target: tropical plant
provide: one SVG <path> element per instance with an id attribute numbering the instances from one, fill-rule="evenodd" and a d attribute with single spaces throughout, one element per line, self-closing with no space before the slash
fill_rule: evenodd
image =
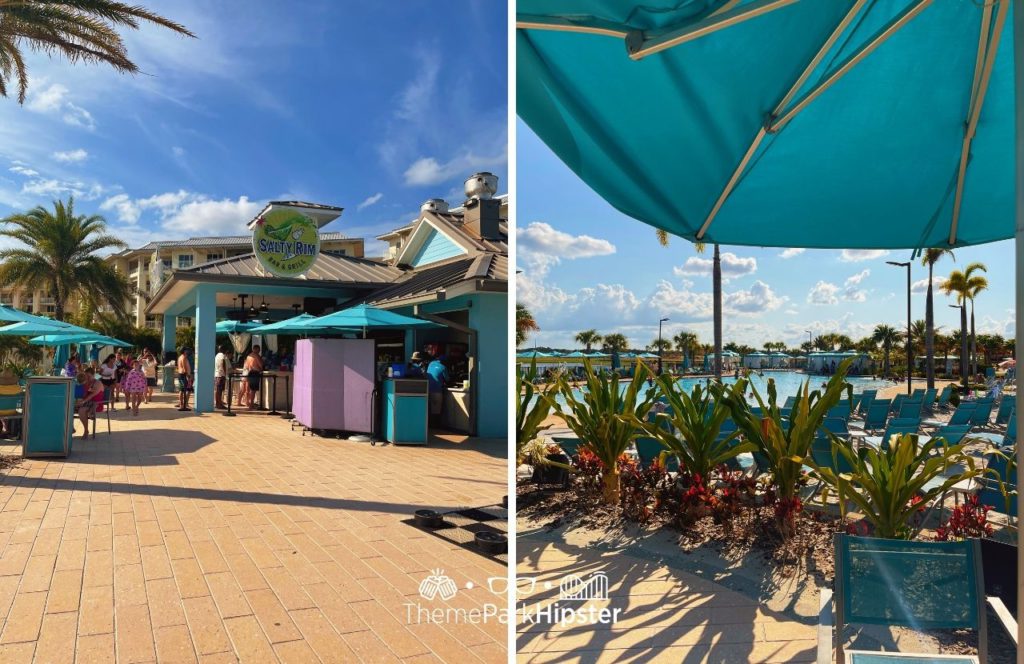
<path id="1" fill-rule="evenodd" d="M 935 386 L 934 362 L 935 340 L 936 327 L 934 327 L 933 276 L 934 265 L 944 256 L 948 254 L 955 261 L 954 253 L 950 249 L 934 248 L 924 249 L 920 262 L 928 268 L 928 276 L 926 300 L 926 326 L 925 343 L 927 388 L 932 390 Z"/>
<path id="2" fill-rule="evenodd" d="M 39 205 L 26 213 L 12 214 L 1 221 L 0 236 L 12 239 L 23 245 L 0 250 L 0 285 L 27 290 L 43 289 L 54 298 L 54 319 L 64 320 L 67 303 L 73 297 L 88 297 L 105 301 L 119 316 L 127 316 L 126 304 L 133 291 L 127 280 L 99 255 L 103 251 L 127 246 L 120 239 L 106 233 L 105 220 L 100 215 L 84 216 L 75 214 L 73 197 L 66 201 L 54 201 L 53 213 Z"/>
<path id="3" fill-rule="evenodd" d="M 971 495 L 961 504 L 955 506 L 947 522 L 936 529 L 935 540 L 940 541 L 960 541 L 968 539 L 989 537 L 993 535 L 994 530 L 988 522 L 988 513 L 991 507 L 980 503 L 978 495 Z"/>
<path id="4" fill-rule="evenodd" d="M 957 303 L 960 308 L 961 328 L 959 332 L 960 350 L 960 364 L 962 383 L 965 394 L 969 388 L 969 360 L 967 320 L 967 302 L 971 288 L 966 273 L 955 269 L 941 286 L 945 296 L 955 295 Z"/>
<path id="5" fill-rule="evenodd" d="M 883 374 L 888 376 L 890 371 L 890 354 L 893 346 L 899 342 L 903 337 L 901 333 L 891 326 L 886 324 L 880 324 L 875 327 L 871 337 L 876 345 L 881 345 L 883 349 Z"/>
<path id="6" fill-rule="evenodd" d="M 975 301 L 977 296 L 983 291 L 988 289 L 988 282 L 986 278 L 982 276 L 973 274 L 976 272 L 987 272 L 987 268 L 983 263 L 975 262 L 967 266 L 965 270 L 965 275 L 967 279 L 968 291 L 968 298 L 971 304 L 970 321 L 971 348 L 972 368 L 971 375 L 978 375 L 977 346 L 977 339 L 975 331 Z"/>
<path id="7" fill-rule="evenodd" d="M 837 473 L 833 468 L 818 466 L 812 459 L 808 462 L 823 482 L 837 491 L 844 518 L 847 501 L 853 504 L 874 529 L 875 536 L 882 538 L 913 539 L 924 525 L 924 518 L 912 525 L 912 518 L 926 505 L 940 497 L 953 485 L 981 474 L 974 467 L 974 460 L 963 452 L 964 444 L 950 446 L 941 438 L 920 439 L 916 434 L 894 435 L 888 444 L 876 448 L 867 444 L 854 451 L 851 442 L 837 438 L 829 433 L 834 454 L 849 466 L 849 471 Z"/>
<path id="8" fill-rule="evenodd" d="M 516 465 L 523 463 L 526 453 L 527 446 L 533 441 L 540 437 L 541 432 L 550 427 L 550 424 L 543 424 L 551 413 L 554 402 L 550 397 L 557 388 L 557 385 L 550 385 L 538 392 L 535 383 L 537 379 L 537 361 L 535 357 L 529 367 L 519 378 L 519 393 L 516 402 Z"/>
<path id="9" fill-rule="evenodd" d="M 602 338 L 600 334 L 594 329 L 589 329 L 577 333 L 574 339 L 578 343 L 584 346 L 586 351 L 591 352 L 593 345 L 600 343 Z"/>
<path id="10" fill-rule="evenodd" d="M 555 402 L 555 410 L 581 441 L 581 447 L 588 447 L 603 462 L 603 501 L 611 506 L 619 502 L 618 459 L 642 432 L 636 423 L 645 420 L 655 399 L 655 389 L 649 389 L 641 396 L 641 390 L 650 372 L 644 363 L 638 361 L 636 371 L 624 390 L 620 391 L 619 376 L 614 372 L 595 372 L 588 360 L 584 360 L 584 374 L 585 384 L 578 394 L 566 380 L 558 380 L 558 388 L 566 404 Z"/>
<path id="11" fill-rule="evenodd" d="M 531 312 L 524 305 L 516 304 L 516 347 L 520 346 L 525 342 L 530 333 L 537 331 L 540 329 Z"/>
<path id="12" fill-rule="evenodd" d="M 767 403 L 755 386 L 743 378 L 728 386 L 719 384 L 710 386 L 715 398 L 725 403 L 743 436 L 744 441 L 752 443 L 767 465 L 771 475 L 777 527 L 783 538 L 789 538 L 795 531 L 795 515 L 802 508 L 798 490 L 803 478 L 803 466 L 828 410 L 837 405 L 845 392 L 848 399 L 852 399 L 852 386 L 844 381 L 853 359 L 842 361 L 822 392 L 810 390 L 810 380 L 806 381 L 801 389 L 788 417 L 784 418 L 777 402 L 777 393 L 774 379 L 768 380 Z M 752 391 L 760 412 L 755 412 L 746 399 L 748 386 Z"/>
<path id="13" fill-rule="evenodd" d="M 614 351 L 619 353 L 624 352 L 629 348 L 629 343 L 627 338 L 622 333 L 613 333 L 604 335 L 601 341 L 603 350 L 610 352 Z"/>
<path id="14" fill-rule="evenodd" d="M 28 72 L 23 51 L 24 47 L 51 55 L 56 54 L 71 62 L 104 63 L 123 73 L 138 73 L 138 67 L 128 56 L 126 47 L 116 28 L 138 29 L 141 21 L 158 24 L 182 35 L 194 37 L 185 27 L 140 6 L 134 6 L 112 0 L 5 0 L 0 3 L 0 95 L 8 96 L 8 85 L 13 78 L 17 83 L 19 104 L 24 102 L 28 83 Z"/>
<path id="15" fill-rule="evenodd" d="M 720 439 L 721 427 L 730 414 L 727 404 L 713 398 L 711 391 L 696 383 L 690 392 L 671 376 L 662 375 L 656 378 L 659 394 L 668 407 L 667 411 L 657 413 L 653 422 L 636 422 L 650 436 L 657 439 L 668 451 L 679 459 L 682 468 L 688 475 L 698 475 L 705 481 L 709 481 L 713 470 L 744 452 L 754 451 L 754 445 L 745 441 L 736 442 L 739 432 L 734 432 Z"/>
<path id="16" fill-rule="evenodd" d="M 694 356 L 696 349 L 700 347 L 698 336 L 694 332 L 682 331 L 674 336 L 672 340 L 677 350 L 683 353 L 684 358 L 688 356 L 692 365 L 694 362 Z"/>
<path id="17" fill-rule="evenodd" d="M 196 333 L 194 325 L 187 325 L 189 326 L 177 327 L 175 333 L 175 347 L 177 351 L 183 348 L 190 348 L 194 346 Z"/>
<path id="18" fill-rule="evenodd" d="M 672 344 L 669 339 L 659 338 L 654 339 L 648 344 L 647 349 L 655 352 L 671 350 Z"/>
<path id="19" fill-rule="evenodd" d="M 911 332 L 910 341 L 913 355 L 916 356 L 925 351 L 927 331 L 927 324 L 925 320 L 920 319 L 912 321 L 910 332 Z"/>

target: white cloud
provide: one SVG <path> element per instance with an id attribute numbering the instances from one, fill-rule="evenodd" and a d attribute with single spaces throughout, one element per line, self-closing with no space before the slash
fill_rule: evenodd
<path id="1" fill-rule="evenodd" d="M 126 193 L 120 193 L 105 200 L 100 206 L 100 211 L 115 211 L 120 221 L 131 224 L 136 224 L 141 214 L 141 209 Z"/>
<path id="2" fill-rule="evenodd" d="M 360 211 L 371 206 L 376 204 L 383 198 L 384 194 L 379 192 L 368 197 L 360 203 L 359 203 L 357 207 L 357 211 Z"/>
<path id="3" fill-rule="evenodd" d="M 184 156 L 186 152 L 185 149 L 179 146 L 172 146 L 171 150 L 173 156 L 179 158 Z"/>
<path id="4" fill-rule="evenodd" d="M 928 284 L 928 278 L 913 282 L 911 289 L 912 293 L 926 293 Z M 933 292 L 939 291 L 948 278 L 941 276 L 934 276 L 932 280 L 933 288 Z"/>
<path id="5" fill-rule="evenodd" d="M 98 184 L 88 185 L 80 181 L 68 181 L 55 178 L 36 178 L 25 183 L 22 187 L 22 193 L 38 197 L 62 197 L 67 195 L 86 200 L 94 200 L 103 194 L 104 187 Z"/>
<path id="6" fill-rule="evenodd" d="M 435 157 L 422 157 L 414 161 L 404 172 L 405 184 L 412 186 L 423 186 L 440 184 L 456 177 L 467 177 L 474 172 L 498 167 L 505 164 L 507 157 L 507 151 L 492 155 L 480 155 L 468 151 L 460 154 L 443 163 L 438 161 Z"/>
<path id="7" fill-rule="evenodd" d="M 229 199 L 214 200 L 203 197 L 187 202 L 164 220 L 163 227 L 168 230 L 204 235 L 229 234 L 240 234 L 245 232 L 246 224 L 264 207 L 263 203 L 251 201 L 245 196 L 241 196 L 237 200 Z"/>
<path id="8" fill-rule="evenodd" d="M 757 271 L 757 262 L 755 257 L 740 257 L 731 252 L 723 252 L 721 256 L 721 271 L 723 280 L 735 278 L 752 274 Z M 687 259 L 683 266 L 672 268 L 675 276 L 711 276 L 713 268 L 713 259 L 694 256 Z"/>
<path id="9" fill-rule="evenodd" d="M 890 250 L 867 250 L 845 249 L 841 251 L 839 259 L 844 262 L 860 262 L 880 258 L 889 255 Z"/>
<path id="10" fill-rule="evenodd" d="M 34 177 L 39 175 L 39 172 L 35 170 L 22 165 L 15 165 L 11 167 L 10 166 L 9 171 L 26 177 Z"/>
<path id="11" fill-rule="evenodd" d="M 441 69 L 441 57 L 439 51 L 420 48 L 417 54 L 421 66 L 414 77 L 402 91 L 395 114 L 399 118 L 405 120 L 414 120 L 420 115 L 424 113 L 435 100 L 438 89 L 438 79 Z"/>
<path id="12" fill-rule="evenodd" d="M 83 161 L 88 158 L 88 152 L 85 150 L 80 148 L 75 150 L 54 152 L 51 157 L 60 162 L 71 163 Z"/>
<path id="13" fill-rule="evenodd" d="M 723 293 L 723 309 L 728 312 L 743 314 L 758 314 L 780 308 L 788 301 L 788 297 L 776 295 L 769 285 L 760 280 L 756 280 L 748 290 L 741 290 L 730 293 Z"/>
<path id="14" fill-rule="evenodd" d="M 47 86 L 43 85 L 30 93 L 25 105 L 26 108 L 32 111 L 45 114 L 59 115 L 66 124 L 81 127 L 91 131 L 97 126 L 94 119 L 89 111 L 77 105 L 68 99 L 68 88 L 58 83 L 52 83 Z"/>
<path id="15" fill-rule="evenodd" d="M 844 288 L 843 299 L 855 302 L 865 302 L 867 299 L 868 291 L 860 287 L 861 282 L 870 275 L 870 270 L 866 269 L 848 278 L 844 283 Z"/>
<path id="16" fill-rule="evenodd" d="M 780 253 L 779 257 L 786 259 L 792 258 L 800 255 L 804 253 L 807 249 L 799 248 L 787 248 Z"/>
<path id="17" fill-rule="evenodd" d="M 837 285 L 823 281 L 818 281 L 816 285 L 809 291 L 807 298 L 807 302 L 817 305 L 834 305 L 838 303 L 837 295 L 839 288 Z"/>
<path id="18" fill-rule="evenodd" d="M 609 241 L 586 235 L 575 236 L 556 229 L 546 222 L 531 222 L 527 227 L 518 229 L 517 234 L 517 242 L 518 248 L 528 253 L 561 258 L 571 259 L 610 255 L 616 253 L 616 247 Z"/>

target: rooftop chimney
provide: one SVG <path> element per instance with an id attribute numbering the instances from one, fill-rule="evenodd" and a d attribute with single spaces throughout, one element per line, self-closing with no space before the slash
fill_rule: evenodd
<path id="1" fill-rule="evenodd" d="M 498 177 L 488 172 L 475 173 L 465 181 L 465 192 L 469 198 L 464 205 L 464 229 L 471 234 L 483 238 L 498 238 L 500 234 L 499 229 L 500 213 L 500 201 L 492 198 L 497 189 Z"/>
<path id="2" fill-rule="evenodd" d="M 491 199 L 497 190 L 498 178 L 493 174 L 489 172 L 479 172 L 474 174 L 465 181 L 465 191 L 467 198 L 475 198 L 483 200 L 487 199 Z"/>

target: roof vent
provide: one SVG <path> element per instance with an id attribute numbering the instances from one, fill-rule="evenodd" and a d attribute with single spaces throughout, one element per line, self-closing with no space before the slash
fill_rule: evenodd
<path id="1" fill-rule="evenodd" d="M 436 198 L 432 198 L 423 203 L 420 208 L 422 212 L 430 212 L 443 214 L 448 212 L 449 208 L 448 204 L 444 199 Z"/>
<path id="2" fill-rule="evenodd" d="M 489 172 L 479 172 L 474 174 L 465 181 L 465 193 L 468 198 L 489 199 L 493 197 L 497 190 L 498 180 L 497 176 Z"/>

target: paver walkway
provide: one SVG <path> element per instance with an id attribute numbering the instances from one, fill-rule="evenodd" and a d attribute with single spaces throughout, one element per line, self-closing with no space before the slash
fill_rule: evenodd
<path id="1" fill-rule="evenodd" d="M 520 537 L 517 542 L 518 574 L 521 593 L 525 583 L 533 583 L 534 591 L 521 598 L 529 609 L 548 605 L 621 609 L 618 621 L 606 624 L 554 624 L 522 622 L 518 624 L 517 654 L 519 662 L 665 662 L 694 664 L 700 662 L 814 662 L 816 654 L 816 627 L 773 613 L 750 598 L 704 578 L 620 551 L 608 552 L 591 547 Z M 568 575 L 575 575 L 586 581 L 593 572 L 604 572 L 609 583 L 607 601 L 559 601 L 561 581 Z"/>
<path id="2" fill-rule="evenodd" d="M 498 624 L 410 624 L 406 603 L 419 600 L 418 585 L 434 569 L 443 569 L 462 586 L 468 579 L 479 587 L 461 592 L 447 604 L 471 608 L 493 600 L 486 588 L 487 577 L 506 574 L 506 567 L 401 523 L 415 509 L 494 504 L 506 493 L 505 442 L 452 439 L 423 448 L 383 446 L 303 436 L 282 419 L 266 416 L 177 413 L 163 394 L 158 404 L 145 405 L 139 418 L 118 410 L 109 437 L 102 419 L 96 440 L 77 440 L 67 460 L 27 460 L 0 475 L 0 662 L 211 662 L 506 661 L 506 626 Z M 20 449 L 7 445 L 0 452 L 20 454 Z"/>

